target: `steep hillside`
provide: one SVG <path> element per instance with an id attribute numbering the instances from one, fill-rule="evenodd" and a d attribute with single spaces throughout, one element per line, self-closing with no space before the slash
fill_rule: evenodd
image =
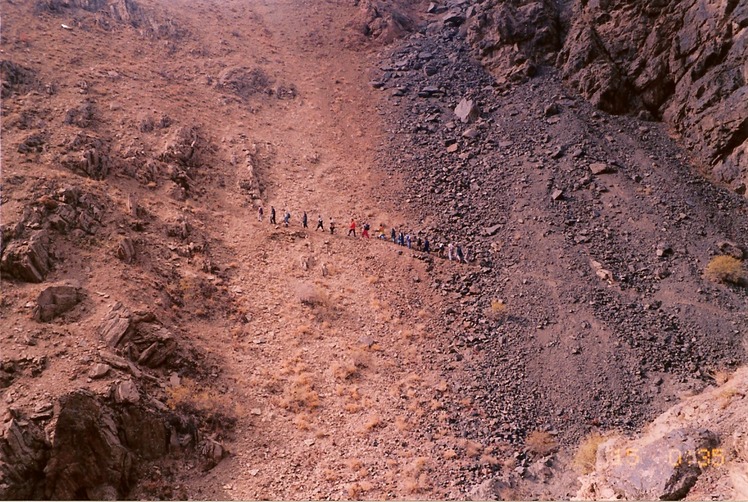
<path id="1" fill-rule="evenodd" d="M 745 144 L 741 49 L 746 33 L 742 4 L 677 3 L 468 2 L 213 0 L 2 0 L 2 238 L 0 250 L 0 499 L 163 499 L 562 498 L 642 495 L 629 485 L 643 470 L 617 471 L 615 452 L 681 441 L 692 450 L 709 449 L 710 465 L 655 465 L 646 496 L 714 494 L 725 499 L 743 494 L 746 460 L 739 417 L 744 404 L 744 369 L 724 383 L 745 360 L 746 290 L 745 256 L 748 206 L 740 194 Z M 702 163 L 731 185 L 730 191 L 701 177 Z M 411 238 L 408 246 L 391 242 L 390 232 Z M 347 235 L 351 218 L 358 223 L 355 237 Z M 580 470 L 578 451 L 590 454 Z M 364 222 L 373 238 L 361 237 Z"/>

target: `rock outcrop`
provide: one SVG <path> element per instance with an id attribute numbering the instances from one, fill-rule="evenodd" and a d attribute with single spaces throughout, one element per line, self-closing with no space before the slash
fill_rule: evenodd
<path id="1" fill-rule="evenodd" d="M 748 45 L 748 4 L 731 0 L 645 1 L 634 4 L 621 0 L 607 2 L 492 0 L 477 7 L 476 14 L 470 18 L 468 38 L 482 60 L 501 81 L 514 80 L 521 66 L 555 65 L 560 69 L 566 83 L 602 110 L 615 114 L 634 113 L 663 120 L 682 135 L 683 142 L 703 165 L 710 167 L 717 181 L 729 184 L 738 191 L 743 190 L 748 177 L 748 77 L 744 66 Z"/>

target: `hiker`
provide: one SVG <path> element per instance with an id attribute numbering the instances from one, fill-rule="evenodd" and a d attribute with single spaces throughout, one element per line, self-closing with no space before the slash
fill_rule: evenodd
<path id="1" fill-rule="evenodd" d="M 382 225 L 381 223 L 380 226 L 378 230 L 378 238 L 382 240 L 386 240 L 385 232 L 383 223 Z"/>
<path id="2" fill-rule="evenodd" d="M 258 221 L 262 222 L 264 211 L 262 206 L 259 206 L 258 209 Z"/>
<path id="3" fill-rule="evenodd" d="M 447 250 L 448 248 L 448 257 L 449 261 L 452 261 L 453 259 L 453 250 L 454 248 L 453 243 L 450 242 L 448 245 Z"/>
<path id="4" fill-rule="evenodd" d="M 444 256 L 444 243 L 440 243 L 437 248 L 437 253 L 440 258 L 443 258 Z"/>
<path id="5" fill-rule="evenodd" d="M 398 244 L 401 246 L 405 246 L 404 235 L 402 231 L 399 233 L 398 240 Z"/>
<path id="6" fill-rule="evenodd" d="M 393 243 L 396 243 L 396 232 L 394 228 L 394 226 L 391 230 L 391 239 Z"/>
<path id="7" fill-rule="evenodd" d="M 405 238 L 408 249 L 411 249 L 411 238 L 410 234 L 407 234 Z"/>
<path id="8" fill-rule="evenodd" d="M 308 227 L 308 217 L 306 211 L 303 212 L 302 220 L 302 224 L 303 228 L 307 229 Z"/>
<path id="9" fill-rule="evenodd" d="M 461 247 L 458 243 L 456 246 L 456 253 L 458 260 L 462 263 L 466 263 L 462 248 Z"/>
<path id="10" fill-rule="evenodd" d="M 363 226 L 362 234 L 362 238 L 370 238 L 368 231 L 369 231 L 370 227 L 368 223 L 365 223 Z"/>
<path id="11" fill-rule="evenodd" d="M 420 251 L 421 249 L 422 251 L 422 243 L 423 245 L 422 239 L 419 234 L 418 238 L 417 236 L 416 245 L 416 250 Z"/>
<path id="12" fill-rule="evenodd" d="M 319 215 L 317 225 L 315 231 L 321 229 L 324 233 L 323 219 L 321 215 Z"/>
<path id="13" fill-rule="evenodd" d="M 430 245 L 429 241 L 427 237 L 425 237 L 423 243 L 423 251 L 428 254 L 430 251 Z"/>
<path id="14" fill-rule="evenodd" d="M 286 209 L 284 216 L 284 223 L 285 227 L 288 227 L 289 225 L 290 220 L 291 216 L 289 211 L 287 210 Z"/>
<path id="15" fill-rule="evenodd" d="M 354 238 L 355 236 L 356 238 L 356 224 L 354 219 L 351 219 L 351 222 L 349 227 L 348 236 L 351 236 L 352 233 Z"/>
<path id="16" fill-rule="evenodd" d="M 330 217 L 329 226 L 331 235 L 334 234 L 335 224 L 333 217 Z"/>
<path id="17" fill-rule="evenodd" d="M 276 212 L 274 206 L 271 206 L 270 220 L 269 220 L 271 224 L 275 225 L 276 224 Z"/>

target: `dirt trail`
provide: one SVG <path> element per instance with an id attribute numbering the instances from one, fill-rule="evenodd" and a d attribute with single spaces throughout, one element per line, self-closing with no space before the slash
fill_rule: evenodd
<path id="1" fill-rule="evenodd" d="M 227 445 L 233 455 L 206 475 L 188 476 L 185 488 L 195 497 L 217 499 L 285 499 L 414 497 L 439 498 L 455 494 L 446 486 L 457 481 L 453 471 L 462 465 L 461 447 L 471 446 L 470 455 L 481 456 L 483 446 L 457 442 L 452 436 L 444 403 L 452 394 L 448 380 L 436 368 L 446 365 L 428 321 L 440 309 L 423 282 L 427 280 L 426 264 L 386 242 L 345 237 L 350 216 L 362 223 L 393 225 L 408 217 L 375 204 L 373 194 L 381 193 L 383 180 L 370 165 L 371 150 L 380 132 L 361 51 L 341 49 L 342 24 L 352 12 L 341 13 L 342 6 L 329 3 L 313 6 L 296 2 L 266 1 L 252 6 L 271 48 L 273 69 L 287 76 L 297 86 L 299 97 L 261 111 L 248 125 L 249 148 L 267 159 L 260 171 L 266 194 L 265 221 L 257 221 L 256 211 L 231 181 L 225 193 L 216 194 L 214 219 L 208 222 L 225 241 L 225 248 L 213 250 L 217 260 L 235 265 L 229 287 L 249 322 L 228 322 L 223 327 L 205 323 L 201 338 L 204 349 L 225 358 L 225 374 L 220 378 L 240 416 L 233 443 Z M 275 205 L 280 223 L 285 207 L 292 213 L 291 228 L 269 226 L 267 219 L 270 205 Z M 330 216 L 339 224 L 335 235 L 313 231 L 319 213 L 327 230 Z M 310 230 L 301 230 L 299 217 L 308 209 Z M 396 181 L 388 180 L 387 190 L 396 189 Z"/>

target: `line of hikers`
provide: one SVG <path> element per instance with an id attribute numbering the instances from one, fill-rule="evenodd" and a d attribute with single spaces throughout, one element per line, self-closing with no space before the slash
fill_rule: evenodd
<path id="1" fill-rule="evenodd" d="M 410 234 L 405 234 L 401 231 L 397 232 L 393 226 L 390 231 L 390 240 L 395 244 L 427 253 L 432 251 L 430 242 L 426 236 L 422 239 L 419 235 L 414 241 Z M 450 261 L 455 260 L 466 264 L 465 255 L 460 245 L 450 242 L 446 247 L 446 256 Z M 348 236 L 356 237 L 357 222 L 352 218 L 348 228 Z M 377 239 L 387 240 L 384 224 L 380 224 L 377 230 Z M 361 238 L 370 238 L 369 232 L 371 228 L 367 222 L 361 228 Z M 271 205 L 269 223 L 277 226 L 276 209 Z M 285 227 L 289 226 L 291 218 L 289 210 L 284 210 L 282 220 Z M 315 231 L 325 231 L 324 220 L 319 214 Z M 330 234 L 335 234 L 336 223 L 332 215 L 329 219 L 328 227 Z M 309 219 L 306 211 L 304 211 L 301 220 L 302 227 L 308 229 Z M 445 246 L 442 242 L 435 249 L 439 256 L 445 257 Z M 258 221 L 262 222 L 264 215 L 264 207 L 258 206 Z"/>

